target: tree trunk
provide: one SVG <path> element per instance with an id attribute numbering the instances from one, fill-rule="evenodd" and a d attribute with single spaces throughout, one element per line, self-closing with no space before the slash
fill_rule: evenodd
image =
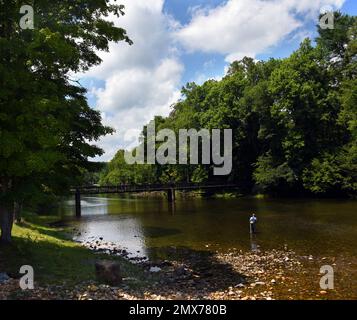
<path id="1" fill-rule="evenodd" d="M 0 204 L 0 224 L 1 234 L 0 241 L 3 243 L 8 244 L 6 243 L 11 243 L 11 235 L 13 223 L 13 211 L 8 208 L 9 207 L 2 205 L 4 204 Z"/>
<path id="2" fill-rule="evenodd" d="M 18 224 L 21 223 L 22 217 L 21 219 L 22 207 L 23 207 L 21 202 L 15 202 L 14 205 L 14 219 Z"/>

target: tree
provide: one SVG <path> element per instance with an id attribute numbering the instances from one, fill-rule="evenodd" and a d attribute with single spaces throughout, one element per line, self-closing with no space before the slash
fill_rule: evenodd
<path id="1" fill-rule="evenodd" d="M 343 14 L 340 12 L 334 12 L 334 27 L 331 29 L 324 29 L 318 24 L 318 33 L 319 35 L 316 40 L 318 46 L 324 50 L 325 55 L 325 59 L 335 67 L 340 67 L 346 64 L 347 52 L 346 47 L 350 41 L 351 27 L 356 20 L 356 17 Z"/>
<path id="2" fill-rule="evenodd" d="M 256 182 L 264 188 L 270 188 L 266 183 L 272 181 L 271 185 L 280 189 L 289 185 L 293 188 L 302 189 L 301 177 L 304 170 L 310 164 L 312 159 L 319 154 L 320 150 L 328 150 L 341 140 L 343 140 L 343 131 L 336 121 L 339 108 L 337 93 L 331 86 L 329 70 L 320 50 L 313 47 L 308 39 L 301 44 L 299 49 L 281 63 L 279 67 L 274 70 L 270 78 L 268 88 L 272 96 L 273 102 L 270 108 L 270 116 L 266 120 L 269 126 L 270 146 L 261 156 L 257 163 Z M 264 177 L 264 171 L 269 175 L 269 179 Z M 277 181 L 270 180 L 275 176 Z M 280 173 L 273 176 L 273 172 Z M 276 182 L 280 181 L 280 185 Z"/>
<path id="3" fill-rule="evenodd" d="M 64 190 L 72 178 L 80 174 L 82 168 L 90 166 L 87 158 L 102 154 L 102 150 L 93 143 L 102 136 L 113 132 L 111 128 L 102 125 L 100 113 L 89 107 L 85 95 L 87 91 L 71 78 L 71 74 L 85 71 L 101 62 L 97 51 L 107 51 L 110 41 L 118 42 L 122 41 L 131 42 L 123 29 L 115 27 L 113 22 L 104 19 L 110 14 L 117 16 L 123 15 L 124 6 L 112 4 L 107 0 L 74 1 L 70 0 L 58 1 L 40 0 L 27 2 L 35 9 L 35 30 L 23 30 L 18 26 L 20 6 L 19 1 L 10 1 L 0 1 L 0 81 L 2 85 L 0 91 L 0 203 L 1 241 L 10 243 L 13 218 L 13 203 L 27 195 L 25 191 L 35 186 L 40 189 L 59 189 L 59 183 Z"/>
<path id="4" fill-rule="evenodd" d="M 283 194 L 319 194 L 338 195 L 355 194 L 357 190 L 357 139 L 357 45 L 356 41 L 357 27 L 356 17 L 352 17 L 336 12 L 334 29 L 329 30 L 318 29 L 319 35 L 314 46 L 310 39 L 305 39 L 297 50 L 285 59 L 261 61 L 246 57 L 231 64 L 225 77 L 221 81 L 209 80 L 202 84 L 188 83 L 182 90 L 182 99 L 173 105 L 173 109 L 168 118 L 156 117 L 155 122 L 157 130 L 168 128 L 178 133 L 180 129 L 225 129 L 229 128 L 233 130 L 233 171 L 228 177 L 214 177 L 211 165 L 190 165 L 186 166 L 172 165 L 154 165 L 149 168 L 158 181 L 193 182 L 233 182 L 239 185 L 241 193 L 249 193 L 261 190 L 266 193 Z M 115 168 L 115 172 L 128 168 L 121 164 Z M 145 141 L 145 127 L 142 133 Z"/>
<path id="5" fill-rule="evenodd" d="M 339 14 L 335 14 L 335 29 L 329 31 L 323 30 L 319 30 L 319 37 L 317 41 L 322 50 L 326 53 L 329 68 L 331 72 L 331 86 L 337 93 L 339 101 L 339 109 L 336 117 L 337 123 L 342 129 L 344 134 L 339 140 L 334 142 L 329 150 L 324 150 L 320 155 L 313 159 L 310 166 L 306 168 L 303 177 L 305 187 L 315 193 L 322 194 L 333 194 L 340 193 L 355 194 L 357 190 L 357 83 L 357 22 L 356 17 L 351 17 Z"/>
<path id="6" fill-rule="evenodd" d="M 99 181 L 101 185 L 110 185 L 133 184 L 137 184 L 152 183 L 156 182 L 154 166 L 149 164 L 136 164 L 130 165 L 126 163 L 124 155 L 124 150 L 119 150 L 116 154 L 114 158 L 110 161 L 106 170 L 102 174 Z"/>

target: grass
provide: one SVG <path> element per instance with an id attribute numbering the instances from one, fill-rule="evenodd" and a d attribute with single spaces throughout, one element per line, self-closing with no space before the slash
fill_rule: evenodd
<path id="1" fill-rule="evenodd" d="M 111 257 L 107 255 L 95 253 L 70 240 L 66 229 L 61 229 L 50 227 L 50 223 L 57 220 L 53 217 L 42 217 L 30 214 L 26 214 L 24 222 L 20 225 L 14 225 L 13 232 L 13 243 L 8 246 L 0 246 L 0 272 L 6 272 L 13 277 L 19 276 L 19 270 L 22 265 L 31 265 L 34 269 L 35 275 L 35 279 L 40 285 L 53 284 L 66 284 L 70 286 L 89 280 L 95 280 L 95 270 L 94 265 L 95 261 L 102 259 L 113 260 L 119 261 L 121 265 L 123 276 L 136 278 L 139 284 L 145 281 L 145 276 L 141 268 L 120 257 Z"/>
<path id="2" fill-rule="evenodd" d="M 270 197 L 266 194 L 258 194 L 254 195 L 254 199 L 255 198 L 260 200 L 269 198 Z"/>
<path id="3" fill-rule="evenodd" d="M 212 196 L 216 199 L 233 199 L 242 197 L 242 194 L 235 192 L 220 192 L 222 193 L 217 193 Z"/>

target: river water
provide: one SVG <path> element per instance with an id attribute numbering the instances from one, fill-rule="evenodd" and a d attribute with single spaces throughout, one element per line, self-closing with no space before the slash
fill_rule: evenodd
<path id="1" fill-rule="evenodd" d="M 80 220 L 70 219 L 70 223 L 75 227 L 74 239 L 80 241 L 101 237 L 106 241 L 117 243 L 126 248 L 131 255 L 153 258 L 167 247 L 185 247 L 195 250 L 226 250 L 232 248 L 247 250 L 256 248 L 267 249 L 288 247 L 301 255 L 332 256 L 340 256 L 353 259 L 357 258 L 357 201 L 350 200 L 262 199 L 249 198 L 233 199 L 178 199 L 174 205 L 168 203 L 165 199 L 155 198 L 107 196 L 82 197 L 82 216 Z M 256 213 L 258 220 L 258 233 L 253 239 L 249 233 L 249 218 L 252 213 Z M 60 213 L 68 218 L 74 216 L 74 200 L 64 202 Z"/>
<path id="2" fill-rule="evenodd" d="M 319 289 L 320 269 L 322 265 L 332 265 L 335 273 L 335 283 L 334 298 L 357 299 L 357 201 L 350 200 L 304 199 L 259 199 L 251 198 L 229 199 L 177 199 L 176 204 L 170 204 L 164 199 L 160 198 L 127 196 L 102 196 L 82 197 L 82 218 L 78 219 L 74 218 L 75 207 L 73 198 L 64 202 L 60 209 L 60 214 L 73 229 L 73 239 L 80 242 L 95 241 L 100 238 L 105 242 L 112 242 L 129 253 L 129 258 L 156 261 L 173 258 L 172 253 L 195 254 L 200 251 L 223 252 L 233 249 L 246 251 L 258 249 L 264 250 L 286 248 L 296 252 L 307 264 L 305 271 L 301 274 L 294 275 L 295 280 L 302 285 L 293 296 L 304 299 L 308 297 L 305 292 L 314 292 Z M 249 231 L 249 218 L 253 212 L 258 216 L 257 235 L 251 238 Z M 282 298 L 290 297 L 291 292 L 282 293 Z"/>

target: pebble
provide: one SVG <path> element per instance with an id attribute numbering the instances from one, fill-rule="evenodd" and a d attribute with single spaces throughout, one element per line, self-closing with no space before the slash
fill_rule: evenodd
<path id="1" fill-rule="evenodd" d="M 297 256 L 291 251 L 275 250 L 256 252 L 244 252 L 240 250 L 232 250 L 227 252 L 211 252 L 209 256 L 190 252 L 185 253 L 185 264 L 180 260 L 160 261 L 139 261 L 135 262 L 142 270 L 142 276 L 153 280 L 149 283 L 141 282 L 141 277 L 133 278 L 128 277 L 123 279 L 125 283 L 118 287 L 112 287 L 92 282 L 77 285 L 75 289 L 65 286 L 39 288 L 31 293 L 34 297 L 39 296 L 52 299 L 58 298 L 62 299 L 99 300 L 110 300 L 123 299 L 130 300 L 145 299 L 149 300 L 172 299 L 192 300 L 203 299 L 212 299 L 271 300 L 279 298 L 274 291 L 282 286 L 271 286 L 277 282 L 286 285 L 286 290 L 292 294 L 285 293 L 285 299 L 296 294 L 301 283 L 292 284 L 299 281 L 291 276 L 291 272 L 297 274 L 302 272 Z M 127 251 L 116 244 L 107 242 L 103 243 L 96 238 L 85 243 L 86 247 L 96 247 L 101 253 L 105 252 L 121 256 L 129 260 Z M 170 253 L 180 252 L 180 248 L 172 247 Z M 288 287 L 294 286 L 294 294 Z M 248 279 L 253 279 L 253 283 L 247 283 Z M 152 274 L 160 272 L 159 276 Z M 213 260 L 215 263 L 206 263 Z M 320 295 L 325 294 L 321 290 Z M 98 244 L 94 245 L 98 240 Z"/>
<path id="2" fill-rule="evenodd" d="M 5 283 L 9 280 L 10 280 L 10 277 L 5 273 L 0 273 L 0 284 Z"/>

